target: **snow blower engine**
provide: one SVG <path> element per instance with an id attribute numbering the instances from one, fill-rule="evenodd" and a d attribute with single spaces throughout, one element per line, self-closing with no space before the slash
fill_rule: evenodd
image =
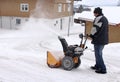
<path id="1" fill-rule="evenodd" d="M 64 54 L 64 57 L 60 58 L 59 59 L 59 60 L 55 58 L 53 54 L 49 51 L 47 51 L 47 63 L 50 68 L 54 68 L 61 67 L 66 70 L 73 70 L 71 69 L 79 67 L 81 63 L 81 59 L 79 58 L 83 55 L 83 51 L 88 47 L 85 46 L 88 36 L 86 35 L 84 36 L 83 34 L 79 34 L 80 39 L 81 37 L 80 45 L 68 45 L 67 41 L 62 37 L 60 36 L 58 36 L 58 38 L 60 41 L 62 45 Z"/>

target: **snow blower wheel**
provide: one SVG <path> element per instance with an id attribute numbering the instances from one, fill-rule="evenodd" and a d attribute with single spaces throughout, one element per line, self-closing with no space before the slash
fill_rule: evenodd
<path id="1" fill-rule="evenodd" d="M 74 65 L 74 61 L 73 61 L 72 57 L 66 56 L 62 59 L 62 68 L 69 71 L 73 69 Z"/>

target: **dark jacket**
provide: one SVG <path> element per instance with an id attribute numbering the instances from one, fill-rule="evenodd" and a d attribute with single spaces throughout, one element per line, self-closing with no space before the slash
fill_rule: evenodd
<path id="1" fill-rule="evenodd" d="M 101 16 L 97 16 L 94 20 L 93 25 L 91 32 L 92 43 L 95 44 L 97 44 L 100 45 L 98 44 L 103 45 L 108 44 L 108 21 L 106 17 L 102 15 Z"/>

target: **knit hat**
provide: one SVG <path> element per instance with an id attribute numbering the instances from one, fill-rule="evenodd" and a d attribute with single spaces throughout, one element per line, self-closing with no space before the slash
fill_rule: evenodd
<path id="1" fill-rule="evenodd" d="M 100 7 L 98 7 L 94 9 L 94 13 L 96 13 L 100 15 L 103 15 L 102 10 Z"/>

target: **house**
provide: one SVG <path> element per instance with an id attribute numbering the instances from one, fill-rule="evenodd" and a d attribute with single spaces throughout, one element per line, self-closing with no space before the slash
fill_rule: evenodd
<path id="1" fill-rule="evenodd" d="M 36 5 L 36 9 L 32 12 L 32 16 L 34 17 L 41 18 L 45 18 L 49 19 L 48 18 L 52 20 L 51 22 L 52 26 L 53 27 L 57 27 L 61 29 L 65 28 L 63 27 L 68 27 L 72 25 L 73 19 L 72 21 L 73 17 L 72 18 L 73 14 L 73 6 L 74 0 L 38 0 Z"/>
<path id="2" fill-rule="evenodd" d="M 58 26 L 62 28 L 64 26 L 63 23 L 65 19 L 69 19 L 68 20 L 70 19 L 70 16 L 72 20 L 73 10 L 73 0 L 0 0 L 0 28 L 5 28 L 12 29 L 17 28 L 15 27 L 25 22 L 26 21 L 28 21 L 28 19 L 30 16 L 38 18 L 45 18 L 49 19 L 54 20 L 53 25 L 54 26 Z"/>
<path id="3" fill-rule="evenodd" d="M 36 5 L 36 9 L 34 11 L 34 16 L 38 17 L 47 18 L 52 18 L 50 19 L 65 17 L 73 14 L 73 0 L 38 0 Z"/>
<path id="4" fill-rule="evenodd" d="M 19 25 L 24 22 L 27 21 L 29 16 L 30 16 L 31 10 L 35 9 L 36 1 L 37 0 L 0 0 L 0 28 L 3 28 L 12 29 L 16 28 L 17 25 Z"/>

